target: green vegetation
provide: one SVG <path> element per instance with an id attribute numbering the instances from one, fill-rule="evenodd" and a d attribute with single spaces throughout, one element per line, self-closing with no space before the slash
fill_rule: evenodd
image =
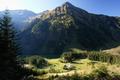
<path id="1" fill-rule="evenodd" d="M 30 64 L 32 67 L 32 65 L 38 68 L 42 68 L 48 65 L 48 63 L 46 59 L 40 56 L 30 56 L 28 57 L 21 57 L 23 58 L 19 57 L 18 58 L 18 59 L 21 63 L 26 64 Z"/>
<path id="2" fill-rule="evenodd" d="M 19 80 L 20 76 L 21 78 L 19 71 L 19 66 L 17 61 L 16 60 L 17 55 L 19 51 L 18 49 L 18 45 L 16 41 L 16 32 L 14 28 L 12 27 L 11 18 L 10 19 L 8 10 L 6 10 L 4 15 L 0 20 L 0 65 L 1 63 L 0 68 L 0 79 L 3 80 Z"/>
<path id="3" fill-rule="evenodd" d="M 20 50 L 18 43 L 18 38 L 17 33 L 15 29 L 12 24 L 11 19 L 10 15 L 9 17 L 9 12 L 10 11 L 6 10 L 4 16 L 3 15 L 1 19 L 0 17 L 0 80 L 21 80 L 23 78 L 28 76 L 32 74 L 36 75 L 37 73 L 30 69 L 22 67 L 22 64 L 19 63 L 17 59 L 17 55 L 18 56 L 20 52 L 19 48 Z"/>
<path id="4" fill-rule="evenodd" d="M 53 18 L 50 22 L 52 26 L 51 25 L 51 29 L 56 29 L 58 32 L 60 30 L 61 26 L 65 26 L 61 28 L 68 29 L 69 29 L 72 24 L 74 24 L 74 21 L 72 17 L 66 14 L 63 14 L 64 16 L 57 17 Z"/>
<path id="5" fill-rule="evenodd" d="M 61 58 L 58 58 L 54 59 L 46 59 L 46 60 L 49 65 L 46 66 L 42 68 L 38 67 L 34 67 L 30 69 L 38 73 L 39 74 L 32 77 L 39 79 L 37 80 L 66 80 L 64 79 L 71 80 L 97 80 L 101 79 L 100 80 L 104 79 L 109 80 L 115 80 L 113 79 L 119 80 L 120 78 L 120 71 L 117 70 L 120 70 L 120 68 L 119 64 L 110 64 L 106 62 L 102 62 L 98 61 L 90 60 L 87 58 L 88 59 L 78 58 L 73 60 L 69 62 L 65 62 L 65 63 L 61 61 Z M 23 58 L 23 60 L 28 60 L 25 58 L 33 59 L 35 59 L 30 57 L 32 56 L 27 56 Z M 76 52 L 87 52 L 85 51 L 80 51 L 75 49 Z M 39 59 L 38 57 L 41 57 L 39 56 L 33 56 Z M 22 57 L 20 58 L 22 59 Z"/>
<path id="6" fill-rule="evenodd" d="M 75 55 L 71 52 L 66 52 L 62 54 L 61 57 L 61 61 L 64 62 L 71 62 L 76 58 L 72 55 Z"/>
<path id="7" fill-rule="evenodd" d="M 86 11 L 78 8 L 71 4 L 68 4 L 68 3 L 49 11 L 48 11 L 44 14 L 42 14 L 39 20 L 34 20 L 30 28 L 29 28 L 19 35 L 22 35 L 22 39 L 23 38 L 21 42 L 22 42 L 24 48 L 23 49 L 23 53 L 28 54 L 42 54 L 53 55 L 55 54 L 59 56 L 62 53 L 72 48 L 76 48 L 84 50 L 101 50 L 108 49 L 119 46 L 120 44 L 120 30 L 118 26 L 120 21 L 119 18 L 107 16 L 105 15 L 97 15 L 89 13 Z M 29 45 L 27 44 L 28 42 L 29 44 Z"/>
<path id="8" fill-rule="evenodd" d="M 103 67 L 105 66 L 101 67 L 95 70 L 90 74 L 84 75 L 79 75 L 78 73 L 74 72 L 74 73 L 71 77 L 70 75 L 64 76 L 53 76 L 49 77 L 49 79 L 47 80 L 119 80 L 120 79 L 120 75 L 114 76 L 116 75 L 112 75 L 111 77 L 110 73 L 109 75 L 107 69 L 105 68 Z"/>
<path id="9" fill-rule="evenodd" d="M 63 53 L 63 55 L 61 57 L 62 61 L 65 62 L 67 61 L 70 62 L 75 59 L 82 59 L 80 58 L 84 59 L 87 58 L 91 60 L 98 61 L 106 62 L 112 64 L 120 64 L 120 56 L 118 55 L 114 55 L 100 51 L 101 52 L 97 51 L 82 51 L 78 49 L 72 49 L 71 51 Z"/>

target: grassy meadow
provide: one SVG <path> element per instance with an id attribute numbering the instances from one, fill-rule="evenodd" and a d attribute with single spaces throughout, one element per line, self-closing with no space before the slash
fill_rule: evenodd
<path id="1" fill-rule="evenodd" d="M 119 75 L 120 73 L 120 65 L 118 64 L 112 64 L 104 62 L 98 61 L 89 60 L 88 58 L 84 59 L 77 59 L 72 62 L 66 62 L 68 63 L 61 62 L 61 58 L 53 58 L 51 59 L 47 58 L 43 58 L 47 61 L 47 65 L 43 67 L 36 67 L 34 64 L 30 63 L 26 64 L 30 66 L 28 67 L 27 65 L 26 68 L 28 68 L 38 73 L 38 75 L 36 75 L 33 77 L 39 80 L 51 80 L 48 78 L 53 77 L 54 77 L 58 76 L 56 77 L 60 76 L 58 77 L 67 76 L 74 76 L 72 75 L 77 74 L 79 76 L 92 75 L 90 74 L 94 73 L 94 71 L 101 68 L 101 67 L 105 67 L 105 68 L 110 76 Z M 66 65 L 70 65 L 74 67 L 73 69 L 65 69 L 64 66 Z M 82 80 L 86 80 L 88 79 L 84 79 Z M 60 80 L 59 78 L 58 80 Z M 73 80 L 75 80 L 74 78 Z"/>

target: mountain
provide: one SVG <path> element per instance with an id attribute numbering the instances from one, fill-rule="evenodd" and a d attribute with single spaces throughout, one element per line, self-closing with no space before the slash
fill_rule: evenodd
<path id="1" fill-rule="evenodd" d="M 45 54 L 49 55 L 50 54 L 55 55 L 60 54 L 65 51 L 69 50 L 72 48 L 76 48 L 86 50 L 100 50 L 107 49 L 120 45 L 120 18 L 118 17 L 114 17 L 110 16 L 93 14 L 86 11 L 75 6 L 68 2 L 67 2 L 62 5 L 50 11 L 47 11 L 37 18 L 33 19 L 30 24 L 31 24 L 31 26 L 20 34 L 21 38 L 22 37 L 21 41 L 23 49 L 23 53 L 26 54 Z"/>
<path id="2" fill-rule="evenodd" d="M 29 23 L 32 23 L 32 21 L 36 21 L 34 20 L 41 18 L 41 14 L 42 15 L 48 12 L 48 10 L 41 12 L 37 14 L 34 16 L 27 18 L 25 21 Z"/>
<path id="3" fill-rule="evenodd" d="M 28 24 L 28 23 L 29 22 L 25 21 L 31 17 L 38 15 L 37 14 L 31 11 L 27 10 L 9 10 L 9 14 L 12 19 L 13 25 L 17 30 L 21 31 L 27 28 Z M 4 11 L 1 11 L 0 14 L 0 16 L 4 15 Z"/>

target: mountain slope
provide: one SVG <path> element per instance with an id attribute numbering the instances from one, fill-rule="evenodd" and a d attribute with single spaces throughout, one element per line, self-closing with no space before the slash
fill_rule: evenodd
<path id="1" fill-rule="evenodd" d="M 28 22 L 26 20 L 31 17 L 38 15 L 37 14 L 31 11 L 27 10 L 9 10 L 9 14 L 12 19 L 13 25 L 17 30 L 21 31 L 27 28 L 28 24 Z M 4 11 L 1 11 L 0 14 L 0 16 L 4 15 Z"/>
<path id="2" fill-rule="evenodd" d="M 63 52 L 72 48 L 76 48 L 88 50 L 98 50 L 110 48 L 115 46 L 119 45 L 120 41 L 120 26 L 119 22 L 120 22 L 119 18 L 107 16 L 105 15 L 98 15 L 89 13 L 86 11 L 82 9 L 76 7 L 70 3 L 68 2 L 67 2 L 61 6 L 54 9 L 55 10 L 48 11 L 44 13 L 39 17 L 41 18 L 37 18 L 31 22 L 31 27 L 23 32 L 22 34 L 21 32 L 22 39 L 23 53 L 30 54 L 56 54 L 54 53 L 60 54 Z"/>

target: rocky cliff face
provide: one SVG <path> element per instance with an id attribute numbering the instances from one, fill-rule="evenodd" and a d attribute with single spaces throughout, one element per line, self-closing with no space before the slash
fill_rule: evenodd
<path id="1" fill-rule="evenodd" d="M 67 2 L 61 6 L 54 9 L 55 10 L 48 11 L 44 13 L 38 18 L 34 19 L 31 23 L 31 27 L 23 32 L 22 34 L 21 32 L 22 39 L 23 53 L 32 54 L 60 54 L 63 52 L 72 48 L 76 48 L 88 50 L 97 50 L 110 48 L 115 46 L 119 45 L 120 41 L 120 29 L 119 18 L 107 16 L 105 15 L 100 15 L 92 14 L 82 9 L 76 7 L 70 3 L 68 2 Z"/>

